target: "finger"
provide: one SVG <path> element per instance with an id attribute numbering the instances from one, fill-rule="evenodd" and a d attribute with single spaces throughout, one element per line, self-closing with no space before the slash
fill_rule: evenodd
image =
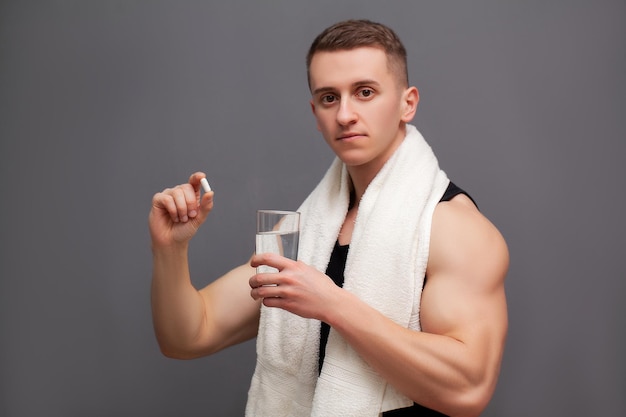
<path id="1" fill-rule="evenodd" d="M 264 306 L 274 308 L 280 308 L 288 310 L 287 309 L 287 302 L 284 298 L 278 297 L 264 297 L 262 303 L 263 301 Z"/>
<path id="2" fill-rule="evenodd" d="M 179 222 L 178 211 L 176 205 L 172 196 L 168 194 L 164 191 L 165 192 L 158 193 L 153 196 L 153 207 L 164 210 L 168 213 L 170 217 L 173 222 Z"/>
<path id="3" fill-rule="evenodd" d="M 193 188 L 193 189 L 199 193 L 201 186 L 201 182 L 202 178 L 206 178 L 206 176 L 204 172 L 199 171 L 194 173 L 189 177 L 189 183 Z"/>
<path id="4" fill-rule="evenodd" d="M 281 297 L 282 288 L 279 288 L 280 286 L 276 281 L 275 277 L 267 276 L 269 274 L 258 274 L 258 275 L 250 279 L 251 292 L 250 293 L 252 298 L 256 300 L 266 298 Z"/>
<path id="5" fill-rule="evenodd" d="M 249 286 L 253 289 L 254 289 L 258 288 L 264 285 L 268 285 L 265 283 L 268 282 L 266 276 L 265 278 L 265 274 L 254 274 L 249 280 Z"/>
<path id="6" fill-rule="evenodd" d="M 279 273 L 269 272 L 264 272 L 262 273 L 258 273 L 253 276 L 249 279 L 249 284 L 251 288 L 255 288 L 273 286 L 279 286 L 281 282 L 285 279 Z"/>
<path id="7" fill-rule="evenodd" d="M 178 186 L 171 190 L 170 194 L 176 206 L 177 213 L 179 221 L 183 222 L 187 222 L 189 219 L 188 214 L 190 207 L 188 206 L 189 202 L 187 193 L 185 192 L 185 188 L 190 188 L 184 186 Z"/>
<path id="8" fill-rule="evenodd" d="M 269 252 L 267 253 L 256 254 L 252 256 L 250 263 L 251 267 L 257 267 L 263 265 L 269 266 L 281 270 L 285 268 L 295 261 L 274 253 Z"/>
<path id="9" fill-rule="evenodd" d="M 177 187 L 182 191 L 185 201 L 186 215 L 191 218 L 197 217 L 198 203 L 200 196 L 199 190 L 190 184 L 184 184 Z"/>
<path id="10" fill-rule="evenodd" d="M 201 197 L 200 204 L 198 210 L 197 216 L 198 220 L 203 222 L 206 218 L 213 207 L 214 201 L 214 191 L 209 191 L 211 192 L 206 193 Z"/>

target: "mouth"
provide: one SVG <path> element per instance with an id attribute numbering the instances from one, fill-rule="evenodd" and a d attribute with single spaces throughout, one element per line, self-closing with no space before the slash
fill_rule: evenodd
<path id="1" fill-rule="evenodd" d="M 337 140 L 343 141 L 344 140 L 349 140 L 354 139 L 365 136 L 364 134 L 358 133 L 348 132 L 350 133 L 345 133 L 338 137 Z"/>

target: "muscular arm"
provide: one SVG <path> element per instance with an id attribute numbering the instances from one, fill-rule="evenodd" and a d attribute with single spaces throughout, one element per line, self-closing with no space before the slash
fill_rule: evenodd
<path id="1" fill-rule="evenodd" d="M 259 303 L 253 300 L 249 294 L 248 279 L 256 272 L 247 264 L 241 265 L 199 291 L 191 284 L 186 259 L 186 251 L 173 250 L 155 253 L 152 292 L 153 321 L 156 335 L 162 352 L 169 357 L 181 359 L 189 359 L 209 355 L 227 347 L 253 338 L 257 335 L 259 316 Z"/>
<path id="2" fill-rule="evenodd" d="M 450 202 L 442 203 L 437 207 L 433 221 L 427 284 L 424 289 L 421 304 L 421 318 L 422 332 L 411 331 L 396 324 L 345 291 L 335 291 L 337 308 L 327 309 L 329 317 L 324 317 L 381 376 L 418 403 L 451 416 L 478 416 L 491 398 L 497 379 L 507 331 L 507 314 L 503 281 L 508 267 L 508 251 L 500 234 L 475 208 L 465 196 L 458 196 Z"/>
<path id="3" fill-rule="evenodd" d="M 257 332 L 259 316 L 259 302 L 252 300 L 249 295 L 248 279 L 256 271 L 246 264 L 234 269 L 199 291 L 192 285 L 188 265 L 188 248 L 189 242 L 208 215 L 213 205 L 213 193 L 209 192 L 200 198 L 199 183 L 204 173 L 194 173 L 188 183 L 155 194 L 149 218 L 153 257 L 153 273 L 151 297 L 154 329 L 160 348 L 166 356 L 183 359 L 208 355 L 231 345 L 253 338 Z"/>

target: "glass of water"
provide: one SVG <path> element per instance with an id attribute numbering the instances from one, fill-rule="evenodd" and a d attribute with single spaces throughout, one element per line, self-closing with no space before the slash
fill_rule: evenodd
<path id="1" fill-rule="evenodd" d="M 292 211 L 270 210 L 257 210 L 257 217 L 256 244 L 256 253 L 275 253 L 293 260 L 297 260 L 299 237 L 299 229 L 300 213 Z M 275 268 L 264 266 L 259 266 L 256 271 L 260 273 L 271 272 L 278 272 Z"/>

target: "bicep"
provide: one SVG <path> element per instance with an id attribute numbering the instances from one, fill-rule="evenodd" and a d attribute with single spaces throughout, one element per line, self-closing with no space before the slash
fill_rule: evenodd
<path id="1" fill-rule="evenodd" d="M 506 332 L 507 314 L 504 287 L 486 287 L 480 288 L 472 287 L 471 279 L 463 283 L 459 283 L 462 277 L 454 277 L 441 274 L 430 277 L 423 291 L 420 312 L 421 327 L 424 332 L 447 336 L 469 345 L 492 340 L 496 343 L 503 339 Z"/>
<path id="2" fill-rule="evenodd" d="M 250 295 L 249 278 L 255 274 L 255 269 L 248 264 L 244 264 L 232 270 L 199 291 L 205 304 L 206 315 L 205 320 L 206 338 L 205 342 L 214 351 L 254 338 L 257 334 L 260 312 L 260 302 L 253 300 Z"/>
<path id="3" fill-rule="evenodd" d="M 505 241 L 495 227 L 474 208 L 462 203 L 456 205 L 454 201 L 438 205 L 433 218 L 430 253 L 427 273 L 428 279 L 423 291 L 420 312 L 422 331 L 451 337 L 465 344 L 478 363 L 483 365 L 499 363 L 507 330 L 507 312 L 504 288 L 504 281 L 508 266 L 508 252 Z"/>

